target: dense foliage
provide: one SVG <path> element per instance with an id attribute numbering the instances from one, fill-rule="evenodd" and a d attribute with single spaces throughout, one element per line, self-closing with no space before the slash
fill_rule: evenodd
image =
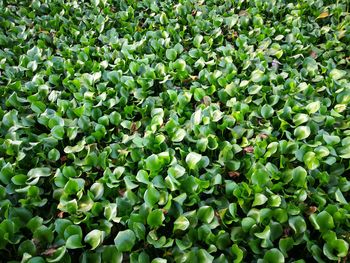
<path id="1" fill-rule="evenodd" d="M 350 180 L 350 107 L 350 21 L 348 1 L 306 0 L 232 0 L 162 1 L 110 0 L 72 1 L 56 0 L 12 1 L 0 0 L 0 198 L 0 259 L 9 262 L 220 262 L 348 262 L 350 235 Z"/>

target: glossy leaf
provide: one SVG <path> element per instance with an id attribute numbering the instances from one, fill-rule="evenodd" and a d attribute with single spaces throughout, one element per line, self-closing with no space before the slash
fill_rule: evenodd
<path id="1" fill-rule="evenodd" d="M 96 229 L 95 229 L 91 231 L 85 236 L 84 241 L 90 245 L 92 250 L 98 247 L 103 241 L 105 235 L 104 232 Z"/>
<path id="2" fill-rule="evenodd" d="M 133 231 L 128 229 L 127 230 L 121 231 L 119 232 L 114 240 L 114 242 L 118 251 L 123 252 L 131 251 L 136 241 L 136 237 Z"/>

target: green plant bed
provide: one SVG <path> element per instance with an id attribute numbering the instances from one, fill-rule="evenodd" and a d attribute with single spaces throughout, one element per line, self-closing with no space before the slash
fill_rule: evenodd
<path id="1" fill-rule="evenodd" d="M 0 1 L 0 261 L 30 263 L 53 262 L 217 262 L 260 262 L 349 262 L 350 222 L 350 81 L 350 18 L 348 1 L 313 0 L 295 1 L 269 0 L 193 1 L 118 0 L 66 1 L 60 0 Z"/>

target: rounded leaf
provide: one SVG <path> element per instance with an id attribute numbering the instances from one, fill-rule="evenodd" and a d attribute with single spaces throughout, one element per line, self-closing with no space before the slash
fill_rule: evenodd
<path id="1" fill-rule="evenodd" d="M 169 60 L 174 61 L 176 59 L 177 55 L 177 51 L 174 49 L 167 49 L 166 52 L 166 58 Z"/>
<path id="2" fill-rule="evenodd" d="M 298 187 L 306 187 L 306 184 L 307 172 L 303 167 L 299 166 L 294 169 L 293 169 L 292 173 L 293 179 L 293 184 L 294 184 Z"/>
<path id="3" fill-rule="evenodd" d="M 308 169 L 313 170 L 319 167 L 319 161 L 316 157 L 316 154 L 313 152 L 308 152 L 304 154 L 303 159 L 304 162 L 308 168 Z"/>
<path id="4" fill-rule="evenodd" d="M 156 227 L 161 226 L 163 221 L 165 218 L 162 210 L 161 209 L 157 209 L 152 211 L 151 211 L 147 217 L 147 224 L 152 227 Z"/>
<path id="5" fill-rule="evenodd" d="M 133 231 L 129 229 L 122 231 L 119 232 L 114 240 L 115 245 L 118 251 L 123 252 L 130 252 L 135 244 L 136 241 L 136 237 Z"/>
<path id="6" fill-rule="evenodd" d="M 181 142 L 184 138 L 186 136 L 186 132 L 185 130 L 180 128 L 179 130 L 178 128 L 172 137 L 171 140 L 174 142 Z"/>
<path id="7" fill-rule="evenodd" d="M 266 104 L 261 108 L 261 116 L 265 119 L 271 118 L 273 116 L 274 112 L 273 108 L 270 105 Z"/>
<path id="8" fill-rule="evenodd" d="M 331 229 L 335 227 L 334 223 L 333 218 L 327 211 L 321 211 L 316 217 L 316 221 L 319 227 L 321 232 Z"/>
<path id="9" fill-rule="evenodd" d="M 274 248 L 269 250 L 265 253 L 263 260 L 264 263 L 284 263 L 285 261 L 285 259 L 282 253 L 278 249 Z"/>
<path id="10" fill-rule="evenodd" d="M 88 243 L 91 247 L 92 251 L 93 250 L 99 246 L 103 241 L 105 234 L 103 231 L 96 229 L 94 229 L 87 234 L 84 239 L 84 242 Z"/>
<path id="11" fill-rule="evenodd" d="M 173 64 L 173 66 L 176 70 L 180 71 L 184 71 L 186 67 L 186 63 L 185 60 L 181 59 L 177 59 Z"/>
<path id="12" fill-rule="evenodd" d="M 60 152 L 56 149 L 51 149 L 48 153 L 48 159 L 51 161 L 55 161 L 59 160 L 60 156 Z"/>
<path id="13" fill-rule="evenodd" d="M 320 101 L 317 101 L 309 103 L 306 107 L 306 109 L 310 115 L 311 114 L 316 113 L 320 108 Z"/>
<path id="14" fill-rule="evenodd" d="M 299 216 L 295 216 L 290 218 L 289 219 L 289 225 L 296 235 L 297 235 L 301 234 L 305 232 L 307 228 L 306 223 L 303 217 Z"/>
<path id="15" fill-rule="evenodd" d="M 80 248 L 82 247 L 81 240 L 81 236 L 77 234 L 75 235 L 73 235 L 69 236 L 67 240 L 66 241 L 66 247 L 69 249 L 75 249 Z"/>
<path id="16" fill-rule="evenodd" d="M 51 131 L 52 134 L 54 138 L 59 139 L 57 140 L 62 140 L 65 132 L 64 129 L 64 127 L 60 126 L 56 125 L 58 126 L 53 127 Z"/>
<path id="17" fill-rule="evenodd" d="M 203 36 L 201 35 L 196 35 L 194 38 L 193 43 L 195 47 L 200 48 L 200 45 L 203 39 Z"/>
<path id="18" fill-rule="evenodd" d="M 203 206 L 198 209 L 197 214 L 198 219 L 205 223 L 209 223 L 213 220 L 215 215 L 214 210 L 212 207 L 208 206 Z"/>
<path id="19" fill-rule="evenodd" d="M 251 80 L 256 83 L 261 82 L 264 80 L 264 72 L 258 69 L 254 70 L 251 74 Z"/>
<path id="20" fill-rule="evenodd" d="M 203 155 L 194 152 L 190 152 L 186 157 L 186 159 L 185 159 L 187 164 L 190 169 L 195 169 L 199 161 L 201 160 L 202 156 Z"/>
<path id="21" fill-rule="evenodd" d="M 301 140 L 305 139 L 310 136 L 311 132 L 310 128 L 307 126 L 298 126 L 294 131 L 294 136 L 298 139 L 296 140 Z"/>
<path id="22" fill-rule="evenodd" d="M 174 223 L 174 229 L 173 229 L 174 231 L 179 230 L 183 230 L 183 231 L 187 229 L 188 228 L 190 224 L 189 220 L 185 217 L 183 216 L 181 216 L 177 218 Z"/>

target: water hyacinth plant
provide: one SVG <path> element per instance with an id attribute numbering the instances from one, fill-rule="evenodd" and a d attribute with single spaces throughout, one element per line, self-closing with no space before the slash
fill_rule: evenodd
<path id="1" fill-rule="evenodd" d="M 348 262 L 350 237 L 350 107 L 350 17 L 348 0 L 314 0 L 293 1 L 285 0 L 143 0 L 102 0 L 80 1 L 47 0 L 17 1 L 0 0 L 0 261 L 28 263 L 55 262 L 130 262 L 154 263 L 173 262 L 257 262 L 261 263 L 306 262 Z"/>

